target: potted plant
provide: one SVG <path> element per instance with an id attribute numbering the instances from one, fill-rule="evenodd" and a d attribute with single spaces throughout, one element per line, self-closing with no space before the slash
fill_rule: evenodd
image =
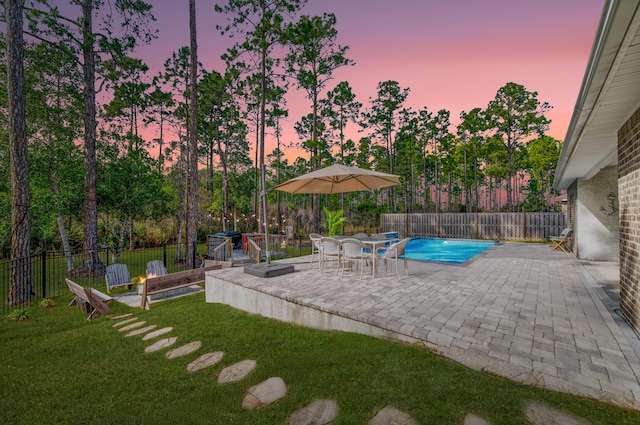
<path id="1" fill-rule="evenodd" d="M 342 227 L 347 220 L 347 218 L 343 216 L 344 211 L 342 209 L 334 211 L 329 210 L 325 207 L 323 210 L 325 215 L 325 219 L 323 220 L 323 224 L 327 230 L 327 236 L 334 236 L 340 234 Z"/>

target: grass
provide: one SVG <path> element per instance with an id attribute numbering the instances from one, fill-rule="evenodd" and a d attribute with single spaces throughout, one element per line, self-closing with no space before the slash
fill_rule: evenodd
<path id="1" fill-rule="evenodd" d="M 32 307 L 30 320 L 19 322 L 0 320 L 0 362 L 3 370 L 0 376 L 0 419 L 7 424 L 95 423 L 104 424 L 134 423 L 139 424 L 283 424 L 290 413 L 316 399 L 329 398 L 338 401 L 340 412 L 335 424 L 364 424 L 381 408 L 391 405 L 410 414 L 421 424 L 461 424 L 466 413 L 473 413 L 497 424 L 527 424 L 522 408 L 527 402 L 537 401 L 588 420 L 593 424 L 640 424 L 640 412 L 620 408 L 595 401 L 522 385 L 460 366 L 421 347 L 349 333 L 319 331 L 243 313 L 224 305 L 205 303 L 203 293 L 157 303 L 149 312 L 127 307 L 117 302 L 110 303 L 115 315 L 132 312 L 140 319 L 159 327 L 172 326 L 179 345 L 196 340 L 202 341 L 202 349 L 188 356 L 168 361 L 161 352 L 146 355 L 143 350 L 149 343 L 136 336 L 127 338 L 111 326 L 115 323 L 103 317 L 87 323 L 85 313 L 66 306 L 71 296 L 58 297 L 53 308 Z M 282 376 L 288 387 L 286 398 L 258 411 L 245 411 L 240 403 L 247 388 L 274 376 Z M 256 359 L 258 367 L 240 383 L 219 385 L 214 377 L 223 367 L 246 359 Z M 195 373 L 186 373 L 185 366 L 198 356 L 210 351 L 222 351 L 226 354 L 220 364 Z"/>

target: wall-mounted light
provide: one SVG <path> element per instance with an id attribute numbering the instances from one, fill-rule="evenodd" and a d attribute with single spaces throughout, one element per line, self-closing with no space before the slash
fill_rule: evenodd
<path id="1" fill-rule="evenodd" d="M 600 212 L 601 211 L 608 215 L 612 215 L 618 212 L 618 208 L 615 207 L 615 203 L 616 195 L 612 192 L 610 192 L 607 197 L 608 199 L 609 208 L 607 210 L 603 207 L 600 208 Z"/>

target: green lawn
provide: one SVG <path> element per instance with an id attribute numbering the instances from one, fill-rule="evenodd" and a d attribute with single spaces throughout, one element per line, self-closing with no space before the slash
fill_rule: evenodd
<path id="1" fill-rule="evenodd" d="M 230 424 L 283 424 L 290 413 L 316 399 L 329 398 L 337 401 L 341 412 L 335 424 L 364 424 L 381 408 L 391 405 L 410 414 L 421 424 L 460 424 L 467 413 L 471 412 L 496 424 L 527 424 L 521 410 L 528 401 L 539 401 L 589 420 L 593 424 L 640 424 L 640 412 L 626 410 L 590 400 L 516 384 L 504 379 L 470 370 L 420 347 L 349 333 L 319 331 L 246 314 L 223 305 L 205 303 L 203 293 L 154 304 L 149 312 L 127 307 L 115 301 L 110 304 L 116 314 L 132 312 L 140 319 L 159 327 L 172 326 L 179 345 L 196 340 L 202 341 L 202 349 L 188 356 L 168 361 L 161 352 L 146 355 L 143 350 L 149 343 L 136 336 L 127 338 L 111 326 L 115 323 L 102 316 L 90 323 L 79 309 L 66 307 L 71 296 L 58 297 L 54 308 L 46 310 L 37 306 L 31 308 L 31 319 L 20 322 L 0 320 L 0 365 L 0 417 L 3 424 Z M 240 406 L 246 388 L 274 376 L 282 377 L 289 387 L 285 398 L 259 411 L 246 411 Z M 219 385 L 214 378 L 223 367 L 245 359 L 256 359 L 258 367 L 240 383 Z M 205 352 L 224 351 L 225 357 L 219 365 L 194 373 L 185 371 L 186 364 Z"/>

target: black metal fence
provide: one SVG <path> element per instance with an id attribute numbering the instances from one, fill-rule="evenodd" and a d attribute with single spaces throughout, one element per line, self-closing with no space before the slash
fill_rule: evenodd
<path id="1" fill-rule="evenodd" d="M 10 280 L 14 268 L 18 265 L 20 260 L 12 261 L 0 261 L 0 295 L 2 299 L 2 318 L 16 308 L 29 307 L 38 304 L 43 298 L 53 298 L 68 293 L 68 288 L 64 279 L 68 277 L 85 287 L 94 287 L 101 291 L 106 292 L 106 284 L 103 271 L 91 276 L 87 276 L 78 272 L 77 266 L 81 264 L 85 257 L 83 251 L 75 252 L 71 255 L 73 267 L 69 270 L 68 259 L 61 251 L 47 251 L 33 255 L 29 259 L 31 266 L 31 290 L 24 301 L 16 305 L 10 300 L 11 284 Z M 169 273 L 187 269 L 187 263 L 199 265 L 200 255 L 206 256 L 206 248 L 203 242 L 193 252 L 194 257 L 190 263 L 186 261 L 187 250 L 185 245 L 165 245 L 153 247 L 145 247 L 122 251 L 115 259 L 112 249 L 102 249 L 97 253 L 101 263 L 105 267 L 116 262 L 127 265 L 128 270 L 132 278 L 145 275 L 147 263 L 152 260 L 162 260 Z"/>

